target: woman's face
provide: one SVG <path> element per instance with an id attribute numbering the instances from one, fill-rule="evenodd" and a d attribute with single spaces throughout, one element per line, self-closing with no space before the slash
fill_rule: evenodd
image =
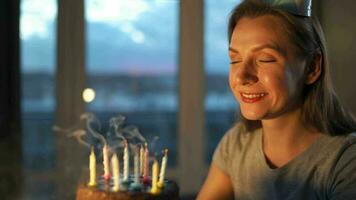
<path id="1" fill-rule="evenodd" d="M 282 25 L 282 19 L 271 15 L 265 15 L 254 18 L 241 18 L 234 29 L 231 39 L 229 54 L 231 62 L 230 66 L 229 81 L 231 89 L 235 97 L 239 102 L 242 115 L 249 120 L 256 120 L 271 119 L 282 115 L 298 107 L 301 99 L 301 93 L 304 83 L 303 78 L 305 63 L 305 59 L 297 58 L 295 48 L 286 35 Z"/>

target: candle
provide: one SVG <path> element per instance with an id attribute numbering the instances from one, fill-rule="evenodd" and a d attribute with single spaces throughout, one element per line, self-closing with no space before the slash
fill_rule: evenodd
<path id="1" fill-rule="evenodd" d="M 90 176 L 90 180 L 88 184 L 90 186 L 96 186 L 97 182 L 96 184 L 96 158 L 93 147 L 91 147 L 91 152 L 89 158 L 89 162 Z"/>
<path id="2" fill-rule="evenodd" d="M 140 173 L 139 168 L 139 149 L 137 148 L 135 153 L 134 160 L 134 182 L 137 184 L 139 184 L 139 180 L 140 176 L 139 171 Z"/>
<path id="3" fill-rule="evenodd" d="M 119 184 L 120 178 L 119 174 L 120 172 L 119 165 L 119 161 L 116 153 L 115 152 L 111 159 L 112 166 L 113 178 L 114 183 L 113 190 L 114 192 L 119 191 Z"/>
<path id="4" fill-rule="evenodd" d="M 164 186 L 164 180 L 166 168 L 168 157 L 168 149 L 165 149 L 163 159 L 162 157 L 161 167 L 159 179 L 158 183 L 158 187 L 162 187 L 161 188 Z"/>
<path id="5" fill-rule="evenodd" d="M 144 161 L 145 163 L 144 158 L 144 149 L 142 145 L 140 147 L 140 174 L 143 175 L 144 173 Z"/>
<path id="6" fill-rule="evenodd" d="M 153 194 L 158 194 L 160 192 L 158 187 L 157 186 L 158 176 L 158 172 L 159 168 L 157 160 L 155 160 L 152 167 L 152 177 L 151 192 Z"/>
<path id="7" fill-rule="evenodd" d="M 103 148 L 103 158 L 104 174 L 104 178 L 105 180 L 109 180 L 110 178 L 110 172 L 109 159 L 108 150 L 108 146 L 105 144 Z"/>
<path id="8" fill-rule="evenodd" d="M 125 141 L 124 156 L 123 155 L 124 165 L 124 176 L 123 178 L 126 183 L 129 179 L 129 157 L 128 144 L 126 139 Z"/>
<path id="9" fill-rule="evenodd" d="M 145 148 L 144 163 L 144 172 L 143 176 L 144 180 L 147 180 L 148 179 L 149 167 L 149 152 L 147 143 L 145 143 Z"/>

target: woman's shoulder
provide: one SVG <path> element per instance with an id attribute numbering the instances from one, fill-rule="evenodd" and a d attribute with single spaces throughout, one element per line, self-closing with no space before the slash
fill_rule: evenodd
<path id="1" fill-rule="evenodd" d="M 329 159 L 339 161 L 340 157 L 345 156 L 345 152 L 346 153 L 350 151 L 356 151 L 356 133 L 348 133 L 350 134 L 336 135 L 322 134 L 319 144 L 318 152 L 324 152 L 324 155 Z"/>
<path id="2" fill-rule="evenodd" d="M 345 140 L 344 145 L 347 146 L 352 145 L 350 146 L 355 146 L 356 144 L 356 132 L 351 132 L 353 133 L 350 133 L 345 136 Z"/>
<path id="3" fill-rule="evenodd" d="M 226 132 L 221 141 L 221 143 L 225 144 L 227 146 L 233 147 L 238 149 L 243 148 L 249 143 L 258 138 L 261 133 L 260 129 L 257 129 L 253 131 L 248 131 L 245 125 L 241 122 L 237 122 Z"/>
<path id="4" fill-rule="evenodd" d="M 256 145 L 250 145 L 253 144 L 258 144 L 255 139 L 258 138 L 259 131 L 250 132 L 243 123 L 239 122 L 231 127 L 225 134 L 219 143 L 214 153 L 213 157 L 213 161 L 220 169 L 230 175 L 234 169 L 233 165 L 242 155 L 248 151 L 253 151 Z"/>
<path id="5" fill-rule="evenodd" d="M 330 151 L 329 158 L 331 162 L 330 169 L 328 173 L 329 182 L 329 193 L 332 198 L 339 199 L 355 199 L 353 198 L 356 194 L 354 189 L 356 186 L 356 172 L 355 174 L 356 166 L 356 133 L 350 133 L 350 134 L 331 137 L 331 143 L 327 147 Z"/>
<path id="6" fill-rule="evenodd" d="M 246 134 L 247 130 L 245 125 L 241 122 L 237 122 L 231 127 L 230 128 L 225 134 L 225 137 L 236 137 L 240 135 L 241 134 Z"/>
<path id="7" fill-rule="evenodd" d="M 337 151 L 335 153 L 336 158 L 337 156 L 337 160 L 341 161 L 346 158 L 352 157 L 352 159 L 355 159 L 355 163 L 354 161 L 355 167 L 356 165 L 356 132 L 355 132 L 344 135 L 338 136 L 334 136 L 335 138 L 335 144 L 334 146 Z"/>
<path id="8" fill-rule="evenodd" d="M 330 136 L 332 135 L 323 134 L 320 140 L 319 145 L 313 155 L 318 158 L 316 160 L 322 161 L 324 167 L 323 167 L 332 179 L 332 174 L 340 174 L 340 170 L 343 172 L 346 166 L 354 166 L 356 170 L 356 133 L 351 133 L 347 134 Z"/>
<path id="9" fill-rule="evenodd" d="M 341 155 L 346 151 L 352 150 L 352 149 L 356 150 L 356 132 L 352 132 L 352 133 L 341 135 L 331 136 L 329 135 L 323 136 L 329 138 L 325 141 L 328 143 L 324 146 L 328 146 L 325 148 L 331 149 L 335 154 L 340 156 Z"/>
<path id="10" fill-rule="evenodd" d="M 233 139 L 237 139 L 243 137 L 248 137 L 249 133 L 247 130 L 246 126 L 241 122 L 236 122 L 225 134 L 223 138 L 229 138 L 229 140 Z"/>

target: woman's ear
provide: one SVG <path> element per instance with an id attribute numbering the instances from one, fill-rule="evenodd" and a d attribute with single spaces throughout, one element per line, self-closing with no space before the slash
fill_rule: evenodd
<path id="1" fill-rule="evenodd" d="M 319 53 L 317 53 L 314 57 L 314 58 L 307 68 L 306 71 L 306 75 L 305 84 L 309 85 L 314 83 L 320 76 L 322 69 L 322 64 L 323 60 L 322 59 L 322 55 Z"/>

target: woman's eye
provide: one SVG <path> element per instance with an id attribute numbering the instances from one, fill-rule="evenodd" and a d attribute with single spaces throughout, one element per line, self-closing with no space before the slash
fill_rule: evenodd
<path id="1" fill-rule="evenodd" d="M 240 60 L 235 60 L 237 61 L 231 61 L 230 64 L 237 64 L 241 62 Z"/>
<path id="2" fill-rule="evenodd" d="M 272 56 L 264 54 L 261 55 L 256 58 L 256 59 L 258 62 L 267 63 L 277 62 L 276 61 L 276 59 Z"/>
<path id="3" fill-rule="evenodd" d="M 265 60 L 258 60 L 259 62 L 268 63 L 276 62 L 276 60 L 272 59 L 267 59 Z"/>

